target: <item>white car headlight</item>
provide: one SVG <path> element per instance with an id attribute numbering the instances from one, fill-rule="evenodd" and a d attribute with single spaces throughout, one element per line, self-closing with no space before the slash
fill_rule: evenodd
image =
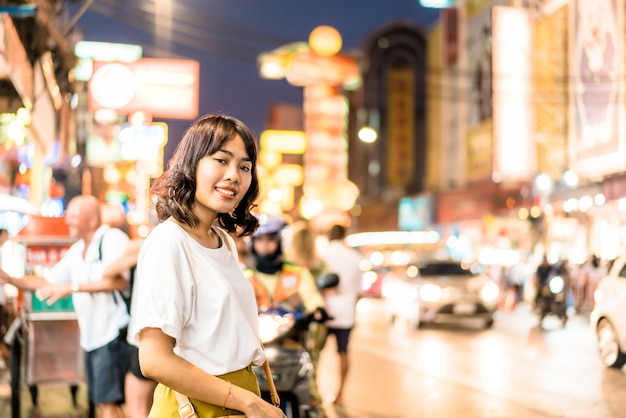
<path id="1" fill-rule="evenodd" d="M 488 302 L 493 302 L 497 301 L 499 296 L 500 290 L 498 285 L 492 281 L 488 281 L 482 288 L 480 294 L 483 301 Z"/>
<path id="2" fill-rule="evenodd" d="M 563 278 L 560 276 L 555 276 L 550 279 L 548 286 L 550 290 L 553 294 L 557 294 L 561 293 L 564 289 L 564 285 L 565 285 Z"/>
<path id="3" fill-rule="evenodd" d="M 412 302 L 418 299 L 418 293 L 416 289 L 412 286 L 408 284 L 395 281 L 384 281 L 382 286 L 381 293 L 384 298 L 393 300 L 395 302 Z"/>
<path id="4" fill-rule="evenodd" d="M 440 300 L 442 296 L 442 290 L 439 286 L 432 284 L 427 283 L 421 286 L 419 291 L 419 295 L 422 300 L 426 302 L 436 302 Z"/>

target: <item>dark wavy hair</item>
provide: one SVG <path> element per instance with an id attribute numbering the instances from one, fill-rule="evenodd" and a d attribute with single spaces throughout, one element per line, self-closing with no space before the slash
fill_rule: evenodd
<path id="1" fill-rule="evenodd" d="M 198 225 L 199 219 L 192 211 L 192 207 L 195 201 L 196 183 L 196 173 L 199 161 L 205 157 L 212 155 L 221 149 L 224 144 L 232 140 L 238 135 L 243 139 L 248 156 L 252 162 L 250 187 L 240 202 L 231 213 L 218 213 L 217 218 L 219 225 L 231 233 L 237 231 L 239 236 L 251 235 L 258 228 L 258 220 L 250 211 L 256 206 L 254 202 L 259 194 L 259 187 L 257 171 L 257 157 L 258 153 L 255 139 L 248 127 L 239 120 L 230 116 L 219 114 L 210 114 L 202 117 L 193 123 L 185 132 L 181 141 L 177 146 L 168 168 L 152 185 L 151 190 L 156 198 L 156 209 L 160 222 L 171 216 L 178 221 L 193 227 Z"/>

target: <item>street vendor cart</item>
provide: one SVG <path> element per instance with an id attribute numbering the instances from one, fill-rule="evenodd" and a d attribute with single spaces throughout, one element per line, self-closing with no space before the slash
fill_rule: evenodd
<path id="1" fill-rule="evenodd" d="M 84 381 L 84 361 L 80 343 L 80 335 L 71 297 L 60 300 L 50 306 L 38 299 L 33 292 L 17 291 L 14 301 L 16 316 L 4 339 L 11 348 L 11 395 L 12 417 L 19 418 L 21 407 L 21 391 L 23 387 L 28 387 L 33 405 L 37 405 L 38 387 L 45 384 L 67 384 L 74 404 L 77 405 L 76 398 L 79 383 Z M 42 275 L 58 261 L 73 242 L 63 218 L 46 217 L 33 215 L 14 239 L 21 247 L 20 251 L 24 262 L 24 274 L 32 273 Z M 93 413 L 90 407 L 90 417 Z"/>

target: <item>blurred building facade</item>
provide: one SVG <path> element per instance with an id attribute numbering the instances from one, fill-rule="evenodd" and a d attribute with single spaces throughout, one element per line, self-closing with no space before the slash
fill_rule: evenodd
<path id="1" fill-rule="evenodd" d="M 355 126 L 377 124 L 379 138 L 374 150 L 351 136 L 351 178 L 360 186 L 362 211 L 356 218 L 359 230 L 435 228 L 441 232 L 443 239 L 462 237 L 477 245 L 520 249 L 528 254 L 546 252 L 553 261 L 565 257 L 579 264 L 593 253 L 610 260 L 626 249 L 626 147 L 624 103 L 624 1 L 552 0 L 537 1 L 460 0 L 452 8 L 442 9 L 440 22 L 426 31 L 397 21 L 373 35 L 364 46 L 364 83 L 362 95 L 354 100 Z M 395 142 L 404 134 L 411 138 L 399 152 Z M 417 222 L 403 222 L 403 216 L 417 217 Z M 358 109 L 365 109 L 365 119 L 359 119 Z M 397 132 L 410 120 L 402 135 Z"/>
<path id="2" fill-rule="evenodd" d="M 72 49 L 72 25 L 63 7 L 66 2 L 48 1 L 33 2 L 9 1 L 0 3 L 0 198 L 8 196 L 21 198 L 29 201 L 38 208 L 45 204 L 49 198 L 63 192 L 53 179 L 53 167 L 63 164 L 65 157 L 71 153 L 75 131 L 71 99 L 75 89 L 72 72 L 77 62 Z"/>

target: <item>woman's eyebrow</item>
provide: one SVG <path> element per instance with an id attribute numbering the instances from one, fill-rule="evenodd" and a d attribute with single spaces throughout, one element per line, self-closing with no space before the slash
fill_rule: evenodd
<path id="1" fill-rule="evenodd" d="M 234 154 L 231 152 L 225 149 L 218 149 L 217 152 L 221 152 L 230 156 L 230 157 L 234 157 Z M 251 158 L 246 156 L 242 158 L 242 161 L 245 161 L 252 162 Z"/>

